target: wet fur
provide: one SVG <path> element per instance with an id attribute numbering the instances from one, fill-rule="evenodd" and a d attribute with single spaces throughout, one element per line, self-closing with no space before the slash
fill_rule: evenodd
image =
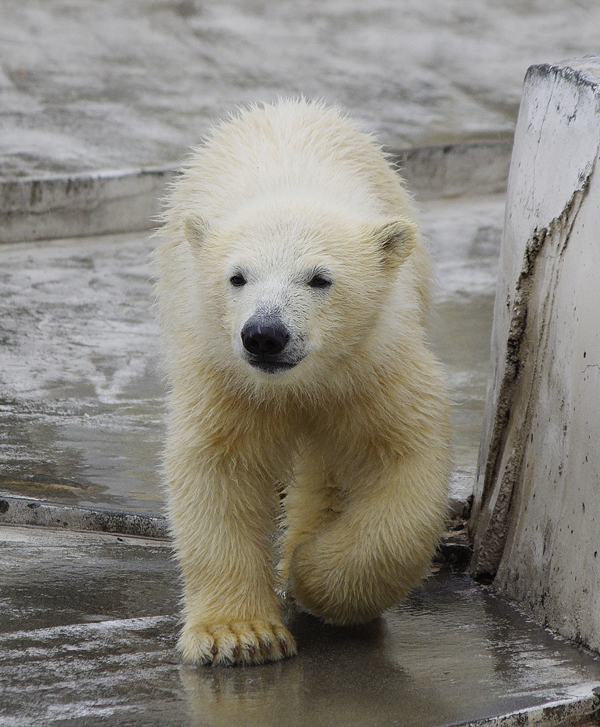
<path id="1" fill-rule="evenodd" d="M 295 654 L 294 639 L 283 624 L 277 587 L 291 592 L 303 608 L 333 624 L 363 623 L 396 603 L 420 582 L 434 552 L 445 514 L 448 471 L 448 404 L 437 363 L 424 343 L 430 285 L 429 261 L 406 191 L 377 146 L 335 110 L 301 100 L 247 109 L 216 128 L 195 154 L 171 195 L 156 259 L 159 271 L 157 294 L 170 387 L 170 409 L 164 461 L 171 524 L 184 584 L 184 626 L 178 647 L 190 663 L 258 663 Z M 275 311 L 292 336 L 287 356 L 298 363 L 288 370 L 270 375 L 250 365 L 240 340 L 241 325 L 258 310 Z M 333 275 L 331 290 L 315 291 L 305 284 L 313 269 L 325 268 Z M 236 270 L 244 270 L 249 283 L 238 291 L 228 282 Z M 285 526 L 278 554 L 272 536 L 281 517 Z M 283 515 L 278 485 L 285 488 Z"/>

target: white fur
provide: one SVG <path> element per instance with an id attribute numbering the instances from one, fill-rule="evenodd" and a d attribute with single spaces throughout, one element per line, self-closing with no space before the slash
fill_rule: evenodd
<path id="1" fill-rule="evenodd" d="M 430 287 L 429 257 L 417 228 L 409 196 L 375 144 L 335 110 L 302 100 L 246 109 L 216 128 L 195 155 L 172 192 L 157 256 L 160 275 L 157 291 L 171 390 L 165 465 L 171 523 L 184 579 L 184 628 L 179 645 L 187 662 L 255 663 L 295 653 L 293 638 L 281 622 L 271 538 L 280 506 L 279 489 L 285 488 L 285 526 L 279 576 L 304 608 L 336 624 L 369 621 L 401 598 L 422 578 L 435 547 L 445 514 L 448 467 L 448 405 L 436 362 L 423 342 Z M 269 373 L 252 364 L 240 336 L 250 320 L 276 320 L 290 335 L 282 355 L 291 367 Z M 323 289 L 308 284 L 316 273 L 332 283 Z M 246 284 L 235 287 L 230 279 L 241 275 Z"/>

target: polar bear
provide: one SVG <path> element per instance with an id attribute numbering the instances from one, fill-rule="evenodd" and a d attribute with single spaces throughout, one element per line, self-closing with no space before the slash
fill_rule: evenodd
<path id="1" fill-rule="evenodd" d="M 336 110 L 308 100 L 282 100 L 277 103 L 247 108 L 214 129 L 192 158 L 170 194 L 156 258 L 158 268 L 157 301 L 170 387 L 164 474 L 168 488 L 168 512 L 184 586 L 184 624 L 178 646 L 186 663 L 255 664 L 295 654 L 295 641 L 281 618 L 282 591 L 297 601 L 300 607 L 332 624 L 348 625 L 370 621 L 404 597 L 423 577 L 435 549 L 447 508 L 449 406 L 438 364 L 424 342 L 430 286 L 430 263 L 406 190 L 377 145 Z"/>

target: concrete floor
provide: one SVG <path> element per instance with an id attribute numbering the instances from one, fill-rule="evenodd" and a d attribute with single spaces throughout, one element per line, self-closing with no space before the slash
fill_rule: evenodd
<path id="1" fill-rule="evenodd" d="M 512 137 L 524 75 L 529 65 L 597 53 L 600 5 L 592 0 L 401 0 L 276 0 L 158 0 L 154 2 L 57 0 L 4 0 L 0 5 L 0 87 L 2 94 L 0 149 L 0 177 L 13 177 L 172 164 L 200 139 L 206 128 L 240 103 L 272 100 L 280 95 L 303 94 L 340 104 L 385 143 L 398 148 Z"/>
<path id="2" fill-rule="evenodd" d="M 58 726 L 119 726 L 270 727 L 381 727 L 392 725 L 423 727 L 464 724 L 499 725 L 557 725 L 586 713 L 595 703 L 592 690 L 600 685 L 600 662 L 568 643 L 554 638 L 489 592 L 460 575 L 441 571 L 405 602 L 366 627 L 341 629 L 326 626 L 310 616 L 289 612 L 289 623 L 299 645 L 299 656 L 281 663 L 239 668 L 181 667 L 175 649 L 179 590 L 168 543 L 102 534 L 85 534 L 30 528 L 4 527 L 0 529 L 0 559 L 2 571 L 2 607 L 0 611 L 0 683 L 2 687 L 0 718 L 1 727 Z"/>

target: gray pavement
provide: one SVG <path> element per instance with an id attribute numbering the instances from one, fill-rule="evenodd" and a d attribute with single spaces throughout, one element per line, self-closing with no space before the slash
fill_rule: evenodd
<path id="1" fill-rule="evenodd" d="M 63 502 L 153 512 L 161 508 L 156 472 L 162 432 L 163 386 L 157 371 L 158 333 L 151 313 L 152 295 L 150 277 L 148 232 L 130 236 L 74 239 L 49 243 L 24 243 L 0 247 L 0 267 L 3 277 L 0 295 L 2 344 L 0 351 L 0 418 L 3 428 L 1 491 Z"/>
<path id="2" fill-rule="evenodd" d="M 590 712 L 599 701 L 592 690 L 600 685 L 600 662 L 570 644 L 552 637 L 499 599 L 460 574 L 440 571 L 409 599 L 366 627 L 347 629 L 328 627 L 311 617 L 290 611 L 287 619 L 299 645 L 299 657 L 262 667 L 192 668 L 180 666 L 176 651 L 178 585 L 168 543 L 120 536 L 74 533 L 32 528 L 0 527 L 0 557 L 2 564 L 2 607 L 0 614 L 1 727 L 73 726 L 250 727 L 382 727 L 390 725 L 429 727 L 464 724 L 493 725 L 559 725 Z"/>
<path id="3" fill-rule="evenodd" d="M 57 0 L 4 0 L 0 5 L 0 177 L 36 176 L 172 164 L 217 120 L 240 103 L 271 100 L 282 94 L 303 94 L 341 104 L 369 130 L 377 132 L 384 143 L 397 148 L 512 137 L 524 75 L 528 65 L 598 52 L 599 4 L 593 0 L 401 0 L 276 0 L 179 0 L 156 2 Z"/>

